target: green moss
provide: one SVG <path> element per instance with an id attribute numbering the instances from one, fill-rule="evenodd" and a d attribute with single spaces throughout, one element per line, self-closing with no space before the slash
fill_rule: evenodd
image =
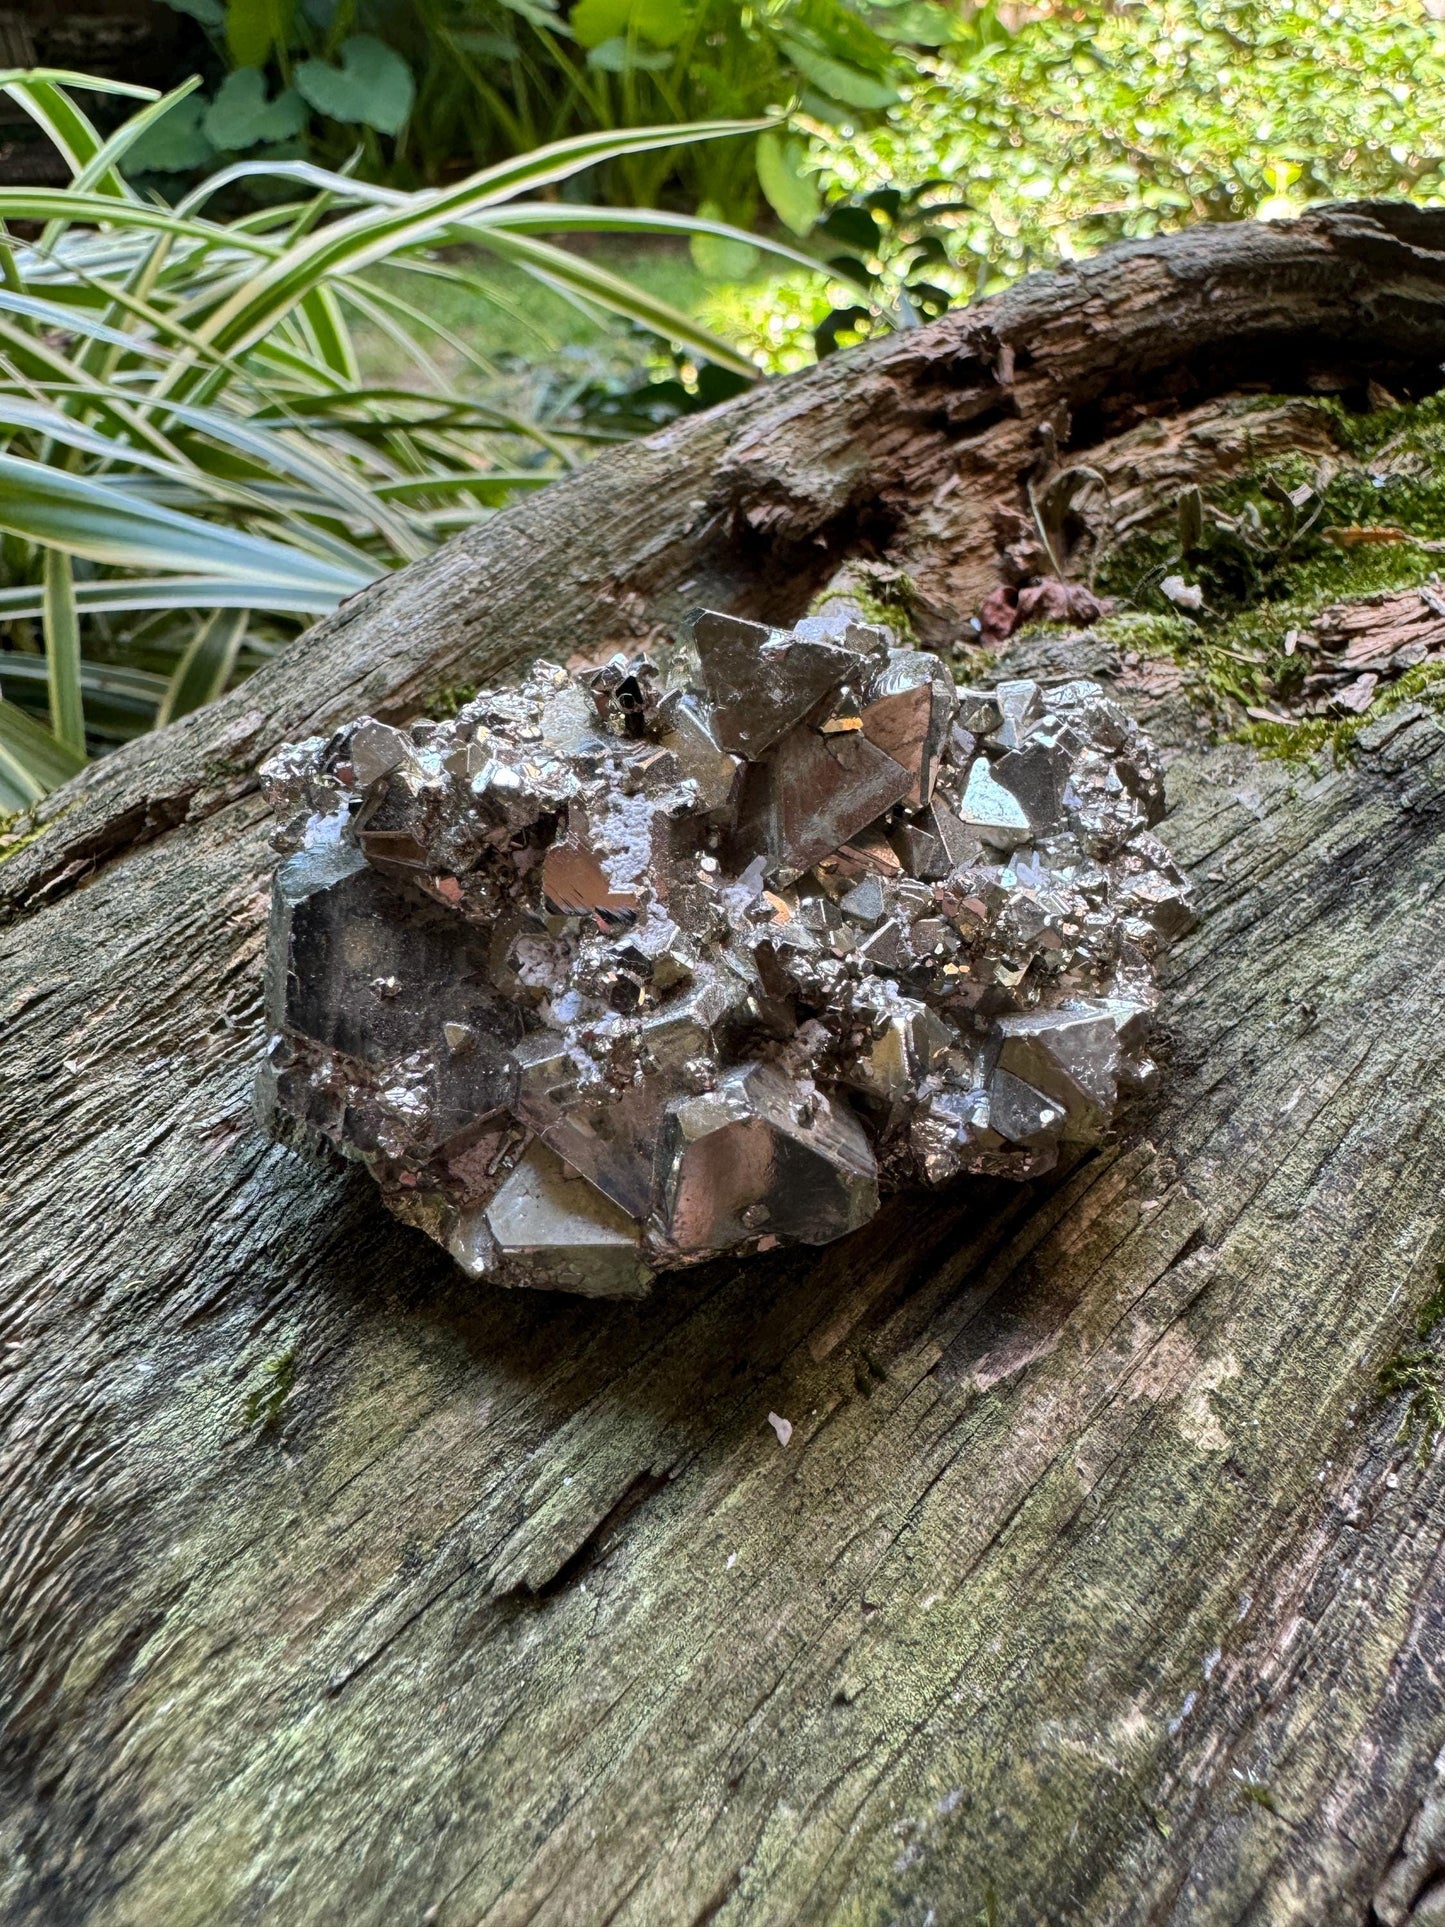
<path id="1" fill-rule="evenodd" d="M 1277 1816 L 1281 1814 L 1280 1806 L 1275 1796 L 1267 1784 L 1249 1775 L 1237 1774 L 1241 1797 L 1247 1803 L 1259 1806 Z"/>
<path id="2" fill-rule="evenodd" d="M 1403 1395 L 1406 1401 L 1397 1439 L 1399 1443 L 1414 1443 L 1419 1463 L 1427 1464 L 1445 1426 L 1445 1399 L 1442 1395 L 1441 1363 L 1432 1351 L 1418 1349 L 1398 1352 L 1381 1366 L 1378 1381 L 1381 1395 L 1387 1399 Z"/>
<path id="3" fill-rule="evenodd" d="M 261 1381 L 248 1392 L 244 1408 L 244 1421 L 247 1427 L 262 1432 L 273 1430 L 278 1423 L 285 1402 L 295 1383 L 297 1372 L 296 1350 L 293 1346 L 285 1352 L 265 1361 L 261 1369 Z"/>
<path id="4" fill-rule="evenodd" d="M 842 594 L 855 604 L 864 620 L 872 624 L 891 628 L 904 646 L 913 639 L 916 590 L 912 578 L 904 572 L 890 566 L 864 562 L 851 564 L 843 584 L 831 586 L 812 600 L 810 614 Z"/>
<path id="5" fill-rule="evenodd" d="M 1094 585 L 1117 599 L 1122 611 L 1100 627 L 1118 646 L 1174 657 L 1190 676 L 1197 697 L 1214 708 L 1222 724 L 1261 750 L 1301 760 L 1349 755 L 1361 730 L 1401 702 L 1433 694 L 1438 672 L 1429 664 L 1385 688 L 1364 717 L 1306 718 L 1295 726 L 1241 718 L 1238 711 L 1292 702 L 1301 692 L 1312 658 L 1291 648 L 1291 631 L 1308 631 L 1330 604 L 1424 584 L 1436 575 L 1445 541 L 1445 395 L 1418 404 L 1391 406 L 1367 415 L 1353 414 L 1337 402 L 1322 402 L 1341 448 L 1341 462 L 1322 464 L 1299 453 L 1272 459 L 1204 494 L 1204 515 L 1168 517 L 1096 558 Z M 1204 592 L 1199 617 L 1184 616 L 1162 592 L 1161 583 L 1176 573 Z M 1350 545 L 1337 539 L 1339 530 L 1399 528 L 1411 539 Z M 1260 406 L 1278 406 L 1276 398 L 1260 397 Z"/>
<path id="6" fill-rule="evenodd" d="M 67 806 L 52 813 L 45 821 L 37 820 L 30 809 L 8 813 L 0 812 L 0 867 L 39 839 L 50 826 L 66 813 Z"/>
<path id="7" fill-rule="evenodd" d="M 1409 702 L 1423 700 L 1435 709 L 1445 708 L 1445 663 L 1423 663 L 1383 688 L 1363 715 L 1338 718 L 1308 717 L 1293 725 L 1248 720 L 1235 731 L 1237 737 L 1266 753 L 1296 762 L 1317 762 L 1328 754 L 1337 765 L 1353 758 L 1361 732 Z"/>
<path id="8" fill-rule="evenodd" d="M 427 701 L 425 713 L 430 720 L 443 721 L 454 717 L 464 705 L 477 694 L 477 686 L 473 684 L 444 685 Z"/>
<path id="9" fill-rule="evenodd" d="M 1427 1339 L 1445 1316 L 1445 1261 L 1441 1261 L 1436 1268 L 1434 1289 L 1424 1302 L 1417 1315 L 1416 1328 L 1419 1338 Z"/>

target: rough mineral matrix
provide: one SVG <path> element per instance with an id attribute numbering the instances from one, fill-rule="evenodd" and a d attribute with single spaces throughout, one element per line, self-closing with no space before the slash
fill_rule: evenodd
<path id="1" fill-rule="evenodd" d="M 452 720 L 397 729 L 371 719 L 282 751 L 264 771 L 287 822 L 274 889 L 262 1110 L 278 1134 L 322 1139 L 369 1166 L 393 1212 L 440 1240 L 472 1277 L 607 1296 L 642 1294 L 655 1271 L 732 1253 L 839 1239 L 873 1216 L 882 1189 L 979 1173 L 1027 1179 L 1105 1135 L 1121 1104 L 1156 1077 L 1147 1048 L 1159 951 L 1190 921 L 1183 878 L 1149 828 L 1163 811 L 1158 760 L 1143 733 L 1093 682 L 958 687 L 936 655 L 899 647 L 847 607 L 780 630 L 701 610 L 686 624 L 694 686 L 666 687 L 652 663 L 621 657 L 578 674 L 538 661 L 519 686 L 477 694 Z"/>

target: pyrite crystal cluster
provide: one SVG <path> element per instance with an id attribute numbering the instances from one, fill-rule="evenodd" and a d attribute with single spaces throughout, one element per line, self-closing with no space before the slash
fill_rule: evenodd
<path id="1" fill-rule="evenodd" d="M 719 1254 L 838 1239 L 873 1216 L 882 1188 L 980 1173 L 1029 1178 L 1105 1134 L 1120 1104 L 1156 1076 L 1146 1052 L 1160 948 L 1189 921 L 1183 879 L 1149 828 L 1163 809 L 1158 762 L 1139 729 L 1094 683 L 958 688 L 936 655 L 901 648 L 846 609 L 780 630 L 708 611 L 688 619 L 689 677 L 669 688 L 647 660 L 619 658 L 578 675 L 539 661 L 518 687 L 479 693 L 452 720 L 397 729 L 371 719 L 282 751 L 264 771 L 284 816 L 267 970 L 270 1041 L 260 1098 L 275 1131 L 325 1140 L 370 1167 L 393 1211 L 441 1241 L 471 1276 L 601 1295 L 638 1295 L 655 1272 Z"/>

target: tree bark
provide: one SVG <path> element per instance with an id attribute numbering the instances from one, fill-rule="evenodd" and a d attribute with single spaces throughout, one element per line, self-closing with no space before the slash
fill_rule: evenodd
<path id="1" fill-rule="evenodd" d="M 275 745 L 366 711 L 401 720 L 522 660 L 635 645 L 696 601 L 787 619 L 848 565 L 904 575 L 929 638 L 956 641 L 1003 566 L 997 509 L 1024 506 L 1030 481 L 1237 388 L 1432 390 L 1445 360 L 1445 214 L 1380 204 L 1134 244 L 752 394 L 608 457 L 362 595 L 226 700 L 106 760 L 58 794 L 1 869 L 0 1538 L 4 1639 L 0 1919 L 49 1927 L 404 1922 L 1396 1922 L 1441 1918 L 1445 1469 L 1396 1438 L 1402 1414 L 1375 1387 L 1437 1282 L 1445 1121 L 1445 734 L 1414 704 L 1365 730 L 1354 764 L 1316 776 L 1202 738 L 1178 698 L 1137 693 L 1173 745 L 1166 839 L 1197 880 L 1203 920 L 1170 965 L 1166 1094 L 1123 1143 L 1050 1188 L 969 1187 L 897 1201 L 846 1244 L 669 1277 L 638 1307 L 478 1289 L 384 1211 L 363 1174 L 312 1166 L 260 1138 L 250 1115 L 270 851 L 253 769 Z M 1087 635 L 1007 658 L 1046 671 L 1119 670 Z"/>

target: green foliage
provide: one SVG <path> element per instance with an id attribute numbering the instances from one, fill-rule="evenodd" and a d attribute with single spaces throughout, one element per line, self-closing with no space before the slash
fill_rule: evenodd
<path id="1" fill-rule="evenodd" d="M 832 185 L 844 194 L 941 175 L 964 190 L 970 207 L 951 221 L 953 259 L 984 291 L 1019 273 L 1128 236 L 1147 235 L 1190 222 L 1287 213 L 1311 200 L 1335 196 L 1439 191 L 1439 122 L 1445 102 L 1445 32 L 1418 7 L 1395 0 L 1163 0 L 1163 4 L 1059 7 L 1010 34 L 984 31 L 968 57 L 925 60 L 905 110 L 877 129 L 843 137 L 821 135 Z"/>
<path id="2" fill-rule="evenodd" d="M 583 169 L 652 145 L 735 136 L 738 123 L 584 136 L 433 192 L 400 193 L 299 163 L 236 164 L 170 208 L 139 197 L 125 175 L 131 153 L 191 92 L 148 104 L 104 142 L 56 75 L 0 75 L 0 86 L 60 140 L 76 178 L 68 191 L 0 187 L 0 621 L 10 638 L 0 657 L 0 810 L 26 807 L 77 770 L 85 754 L 194 709 L 286 644 L 315 616 L 623 432 L 506 410 L 449 387 L 429 349 L 438 343 L 486 381 L 497 372 L 427 313 L 435 286 L 486 289 L 485 261 L 674 342 L 691 361 L 692 395 L 676 382 L 675 411 L 753 377 L 752 365 L 682 312 L 549 238 L 568 229 L 663 230 L 747 245 L 746 237 L 720 224 L 535 198 Z M 361 377 L 354 334 L 358 325 L 386 336 L 403 370 L 395 380 L 371 386 Z M 226 218 L 215 211 L 234 181 L 264 185 L 272 198 L 262 211 Z"/>
<path id="3" fill-rule="evenodd" d="M 287 88 L 275 99 L 268 98 L 266 78 L 257 67 L 240 67 L 227 76 L 200 122 L 201 133 L 214 150 L 239 152 L 264 144 L 287 140 L 299 133 L 306 120 L 306 107 L 296 90 Z M 157 126 L 150 138 L 154 142 L 166 141 L 170 125 L 169 119 Z M 202 103 L 188 101 L 177 106 L 201 108 Z"/>
<path id="4" fill-rule="evenodd" d="M 997 290 L 1022 273 L 1093 252 L 1110 241 L 1168 231 L 1199 221 L 1287 215 L 1321 199 L 1375 195 L 1442 196 L 1440 124 L 1445 107 L 1445 28 L 1416 0 L 1166 0 L 1080 1 L 1049 6 L 1010 31 L 989 3 L 955 20 L 946 44 L 912 59 L 900 106 L 858 128 L 810 120 L 811 159 L 826 202 L 858 204 L 882 190 L 909 189 L 914 205 L 897 221 L 881 221 L 873 260 L 910 276 L 924 263 L 908 260 L 923 222 L 942 246 L 927 264 L 927 278 L 954 302 Z M 815 278 L 734 301 L 730 321 L 772 369 L 792 367 L 812 358 L 815 333 L 839 300 Z M 887 325 L 875 302 L 872 326 Z"/>
<path id="5" fill-rule="evenodd" d="M 1222 705 L 1255 706 L 1298 696 L 1309 659 L 1291 648 L 1291 632 L 1307 631 L 1324 609 L 1347 598 L 1430 583 L 1440 566 L 1439 544 L 1445 541 L 1445 395 L 1357 414 L 1334 401 L 1316 403 L 1347 458 L 1318 463 L 1299 455 L 1258 463 L 1234 481 L 1205 491 L 1185 489 L 1176 511 L 1094 559 L 1091 585 L 1117 599 L 1124 620 L 1154 625 L 1154 645 L 1172 651 Z M 1350 754 L 1359 732 L 1407 700 L 1438 702 L 1440 667 L 1426 662 L 1383 688 L 1363 716 L 1313 717 L 1291 724 L 1252 719 L 1240 732 L 1258 748 L 1304 760 Z M 1201 592 L 1202 608 L 1187 616 L 1162 594 L 1162 582 L 1176 574 Z M 1351 546 L 1341 532 L 1385 525 L 1410 538 Z"/>
<path id="6" fill-rule="evenodd" d="M 806 150 L 802 140 L 782 136 L 771 130 L 758 137 L 757 166 L 760 185 L 767 200 L 784 225 L 800 236 L 805 235 L 815 226 L 823 209 L 816 182 L 808 172 Z"/>
<path id="7" fill-rule="evenodd" d="M 370 35 L 353 35 L 340 44 L 336 65 L 317 58 L 304 60 L 295 70 L 295 86 L 300 95 L 322 116 L 340 124 L 368 126 L 383 134 L 397 136 L 408 121 L 415 96 L 415 85 L 407 63 L 383 42 Z"/>
<path id="8" fill-rule="evenodd" d="M 161 173 L 182 172 L 264 143 L 281 148 L 301 137 L 315 157 L 339 166 L 361 137 L 360 171 L 406 185 L 440 181 L 522 151 L 584 133 L 708 118 L 747 118 L 799 110 L 824 123 L 852 127 L 897 103 L 909 44 L 937 45 L 954 30 L 946 9 L 885 0 L 657 0 L 477 0 L 176 0 L 170 2 L 198 19 L 233 70 L 260 75 L 262 86 L 248 80 L 243 114 L 233 71 L 216 97 L 227 113 L 181 107 L 142 147 L 136 165 Z M 634 206 L 682 205 L 746 223 L 757 211 L 759 189 L 794 233 L 806 233 L 821 204 L 802 140 L 764 146 L 750 132 L 706 150 L 688 144 L 647 158 L 635 151 L 596 163 L 602 199 Z"/>

